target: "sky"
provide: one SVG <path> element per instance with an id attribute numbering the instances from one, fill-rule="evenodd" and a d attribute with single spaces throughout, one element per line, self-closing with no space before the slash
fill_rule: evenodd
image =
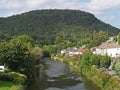
<path id="1" fill-rule="evenodd" d="M 115 27 L 120 28 L 120 0 L 0 0 L 0 17 L 7 17 L 9 16 L 18 14 L 34 10 L 49 9 L 65 9 L 80 10 L 92 13 L 93 14 L 99 19 L 104 22 L 108 24 L 110 24 Z"/>

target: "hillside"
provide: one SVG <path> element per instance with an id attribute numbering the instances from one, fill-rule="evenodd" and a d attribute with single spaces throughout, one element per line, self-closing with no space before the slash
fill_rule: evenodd
<path id="1" fill-rule="evenodd" d="M 85 12 L 77 10 L 58 10 L 54 9 L 56 10 L 38 10 L 24 13 L 19 15 L 15 15 L 10 17 L 4 18 L 0 18 L 0 32 L 12 34 L 11 35 L 27 34 L 31 36 L 36 40 L 42 44 L 53 44 L 56 36 L 59 36 L 64 39 L 70 40 L 71 42 L 75 42 L 83 38 L 91 38 L 91 34 L 92 36 L 93 32 L 106 31 L 106 32 L 109 31 L 109 35 L 114 35 L 118 34 L 119 30 L 119 29 L 116 28 L 99 20 L 93 15 L 87 12 Z"/>

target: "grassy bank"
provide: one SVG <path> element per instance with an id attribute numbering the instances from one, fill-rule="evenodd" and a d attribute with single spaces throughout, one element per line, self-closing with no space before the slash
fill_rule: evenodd
<path id="1" fill-rule="evenodd" d="M 24 85 L 27 79 L 27 77 L 23 74 L 22 74 L 15 72 L 0 72 L 0 90 L 23 90 Z"/>
<path id="2" fill-rule="evenodd" d="M 0 90 L 23 90 L 23 86 L 21 85 L 14 85 L 13 82 L 8 81 L 4 81 L 0 80 Z"/>
<path id="3" fill-rule="evenodd" d="M 4 81 L 0 80 L 0 90 L 23 90 L 23 86 L 21 85 L 16 85 L 12 82 L 8 81 Z"/>
<path id="4" fill-rule="evenodd" d="M 10 90 L 13 85 L 13 83 L 8 81 L 1 81 L 0 79 L 0 90 Z"/>
<path id="5" fill-rule="evenodd" d="M 82 69 L 81 66 L 82 61 L 81 63 L 81 57 L 79 56 L 75 56 L 69 57 L 71 56 L 58 55 L 54 55 L 56 56 L 52 56 L 52 57 L 54 60 L 66 63 L 71 67 L 79 74 L 82 72 L 88 79 L 93 81 L 97 86 L 101 88 L 101 90 L 120 90 L 120 82 L 117 78 L 113 77 L 108 74 L 101 71 L 95 66 L 94 65 L 88 66 L 90 65 L 82 66 Z"/>

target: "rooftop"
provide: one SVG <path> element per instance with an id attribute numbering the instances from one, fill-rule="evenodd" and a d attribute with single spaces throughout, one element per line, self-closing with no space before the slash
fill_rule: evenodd
<path id="1" fill-rule="evenodd" d="M 109 42 L 111 43 L 105 42 L 104 42 L 100 45 L 96 47 L 100 49 L 103 48 L 120 48 L 120 45 L 114 42 Z"/>

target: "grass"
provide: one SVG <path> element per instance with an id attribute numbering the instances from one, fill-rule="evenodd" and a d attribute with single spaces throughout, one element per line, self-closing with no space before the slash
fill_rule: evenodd
<path id="1" fill-rule="evenodd" d="M 11 86 L 12 88 L 13 83 L 8 81 L 1 81 L 0 79 L 0 90 L 10 90 Z"/>

